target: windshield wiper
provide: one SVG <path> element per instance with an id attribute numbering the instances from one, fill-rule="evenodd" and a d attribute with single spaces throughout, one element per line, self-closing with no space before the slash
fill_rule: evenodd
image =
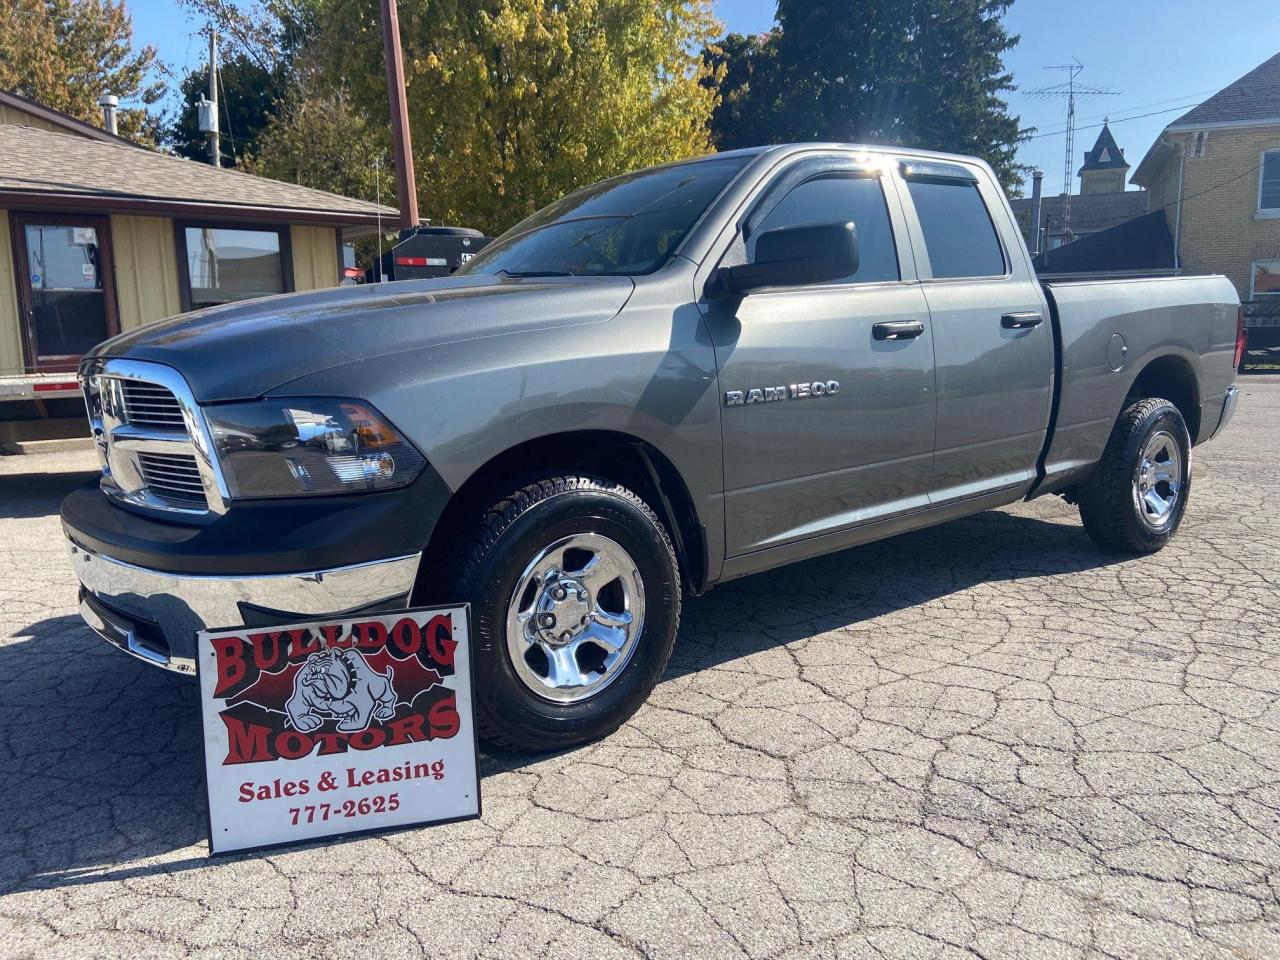
<path id="1" fill-rule="evenodd" d="M 505 268 L 501 268 L 494 273 L 514 278 L 549 277 L 568 277 L 577 276 L 574 273 L 567 271 L 545 270 L 537 271 L 512 271 Z"/>

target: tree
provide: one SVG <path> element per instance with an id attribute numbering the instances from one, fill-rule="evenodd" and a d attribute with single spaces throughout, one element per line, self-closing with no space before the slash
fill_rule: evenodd
<path id="1" fill-rule="evenodd" d="M 407 93 L 422 216 L 497 233 L 560 195 L 588 182 L 649 164 L 710 152 L 706 125 L 717 95 L 699 82 L 705 70 L 697 53 L 719 29 L 705 0 L 499 0 L 425 0 L 400 6 Z M 348 115 L 360 121 L 350 136 L 370 138 L 366 150 L 387 142 L 388 112 L 378 0 L 328 0 L 326 11 L 314 19 L 319 32 L 300 55 L 298 91 L 342 91 Z M 304 129 L 316 121 L 305 96 L 260 141 L 263 169 L 291 169 L 314 182 Z"/>
<path id="2" fill-rule="evenodd" d="M 282 63 L 267 70 L 241 49 L 222 59 L 219 69 L 219 106 L 223 161 L 225 166 L 238 166 L 244 155 L 254 152 L 259 136 L 280 111 L 280 102 L 286 94 L 285 70 Z M 199 130 L 197 102 L 202 94 L 207 95 L 208 77 L 207 68 L 198 68 L 188 73 L 181 82 L 182 105 L 165 132 L 165 142 L 178 154 L 194 160 L 206 160 L 208 156 L 208 136 Z"/>
<path id="3" fill-rule="evenodd" d="M 767 108 L 770 101 L 770 84 L 774 83 L 778 34 L 776 29 L 768 33 L 757 35 L 730 34 L 704 49 L 702 57 L 706 72 L 701 83 L 718 91 L 719 100 L 709 121 L 711 138 L 719 150 L 729 150 L 772 142 L 774 117 Z"/>
<path id="4" fill-rule="evenodd" d="M 156 64 L 156 50 L 150 46 L 134 49 L 132 21 L 122 0 L 5 0 L 0 6 L 0 87 L 87 122 L 102 125 L 99 97 L 108 93 L 143 106 L 122 108 L 118 115 L 119 133 L 138 141 L 153 142 L 159 130 L 159 119 L 146 109 L 164 96 L 164 83 L 151 77 Z"/>
<path id="5" fill-rule="evenodd" d="M 720 146 L 743 144 L 745 135 L 766 142 L 826 140 L 909 146 L 970 154 L 987 159 L 1007 189 L 1022 183 L 1022 173 L 1015 161 L 1016 146 L 1030 134 L 1009 111 L 1003 95 L 1015 87 L 1000 57 L 1019 40 L 1005 30 L 1002 20 L 1013 0 L 778 0 L 777 27 L 765 43 L 730 44 L 722 106 L 715 119 Z M 735 76 L 750 80 L 732 85 Z"/>

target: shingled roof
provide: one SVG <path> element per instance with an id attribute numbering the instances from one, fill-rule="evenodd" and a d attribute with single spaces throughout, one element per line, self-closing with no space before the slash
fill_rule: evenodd
<path id="1" fill-rule="evenodd" d="M 1280 53 L 1276 55 L 1183 115 L 1170 125 L 1169 129 L 1236 124 L 1275 122 L 1280 123 Z"/>
<path id="2" fill-rule="evenodd" d="M 211 166 L 121 143 L 107 142 L 20 125 L 0 124 L 0 205 L 30 204 L 164 215 L 200 214 L 235 218 L 361 226 L 373 225 L 380 218 L 394 224 L 397 211 L 332 193 Z"/>
<path id="3" fill-rule="evenodd" d="M 1084 163 L 1078 172 L 1078 175 L 1091 171 L 1113 169 L 1127 169 L 1129 165 L 1110 130 L 1108 125 L 1105 121 L 1102 129 L 1092 149 L 1086 152 Z"/>
<path id="4" fill-rule="evenodd" d="M 1105 193 L 1073 194 L 1071 200 L 1071 218 L 1073 231 L 1088 232 L 1104 229 L 1147 213 L 1148 196 L 1146 191 L 1119 191 Z M 1051 233 L 1061 229 L 1064 198 L 1060 195 L 1042 197 L 1042 226 L 1048 226 Z M 1019 221 L 1024 227 L 1029 227 L 1032 201 L 1029 197 L 1012 200 L 1012 206 Z"/>

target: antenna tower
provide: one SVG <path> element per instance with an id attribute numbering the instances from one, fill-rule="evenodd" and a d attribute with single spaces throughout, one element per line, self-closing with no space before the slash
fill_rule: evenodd
<path id="1" fill-rule="evenodd" d="M 1073 174 L 1075 123 L 1076 118 L 1075 109 L 1077 100 L 1100 96 L 1118 96 L 1119 91 L 1109 90 L 1077 83 L 1077 78 L 1085 67 L 1077 58 L 1073 57 L 1071 63 L 1047 66 L 1043 69 L 1065 71 L 1068 77 L 1066 81 L 1026 92 L 1028 96 L 1043 99 L 1066 99 L 1067 117 L 1064 169 L 1063 233 L 1065 242 L 1070 236 L 1071 201 Z"/>

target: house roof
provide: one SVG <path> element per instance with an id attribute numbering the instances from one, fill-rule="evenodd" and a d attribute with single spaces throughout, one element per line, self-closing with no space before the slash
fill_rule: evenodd
<path id="1" fill-rule="evenodd" d="M 1090 171 L 1116 169 L 1126 169 L 1130 166 L 1125 159 L 1122 151 L 1117 144 L 1109 128 L 1108 124 L 1104 122 L 1102 129 L 1092 149 L 1086 152 L 1085 161 L 1077 173 L 1079 175 Z"/>
<path id="2" fill-rule="evenodd" d="M 1170 124 L 1169 129 L 1273 122 L 1280 123 L 1280 52 L 1186 113 Z"/>
<path id="3" fill-rule="evenodd" d="M 104 129 L 9 91 L 0 90 L 0 104 L 29 115 L 73 134 L 105 142 L 138 147 L 132 141 L 108 132 Z"/>
<path id="4" fill-rule="evenodd" d="M 206 165 L 119 142 L 107 142 L 70 134 L 11 124 L 0 124 L 0 205 L 11 206 L 39 202 L 39 206 L 169 215 L 197 215 L 272 222 L 301 222 L 369 226 L 381 219 L 394 222 L 396 210 L 327 192 Z"/>
<path id="5" fill-rule="evenodd" d="M 1147 191 L 1118 191 L 1114 192 L 1071 195 L 1071 226 L 1076 232 L 1103 230 L 1147 212 Z M 1042 197 L 1042 225 L 1049 226 L 1050 233 L 1061 230 L 1064 196 Z M 1011 202 L 1021 225 L 1030 228 L 1031 198 L 1020 198 Z"/>
<path id="6" fill-rule="evenodd" d="M 1042 253 L 1032 262 L 1039 273 L 1106 273 L 1164 271 L 1174 268 L 1174 247 L 1167 221 L 1162 211 L 1154 211 Z"/>

